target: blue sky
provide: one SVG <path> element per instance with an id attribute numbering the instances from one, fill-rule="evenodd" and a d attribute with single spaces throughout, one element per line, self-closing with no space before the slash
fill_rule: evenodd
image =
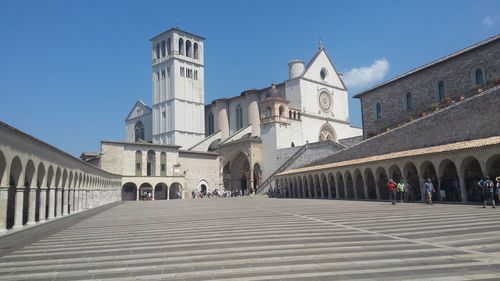
<path id="1" fill-rule="evenodd" d="M 180 1 L 12 1 L 0 0 L 0 119 L 30 134 L 77 156 L 83 151 L 99 151 L 100 140 L 124 140 L 124 119 L 136 100 L 140 99 L 151 105 L 151 57 L 149 39 L 167 29 L 174 26 L 205 37 L 205 98 L 207 102 L 219 97 L 237 95 L 248 88 L 261 88 L 286 79 L 288 75 L 287 63 L 294 58 L 309 61 L 316 52 L 320 38 L 339 72 L 344 73 L 348 83 L 350 96 L 370 86 L 499 33 L 500 19 L 500 1 L 435 1 Z M 354 125 L 361 125 L 358 100 L 350 99 L 349 105 L 351 120 Z"/>

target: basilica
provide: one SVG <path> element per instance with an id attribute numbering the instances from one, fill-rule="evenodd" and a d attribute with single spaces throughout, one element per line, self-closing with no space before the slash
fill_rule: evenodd
<path id="1" fill-rule="evenodd" d="M 205 103 L 204 76 L 204 38 L 177 28 L 172 28 L 152 38 L 152 103 L 150 107 L 143 101 L 137 101 L 128 114 L 125 121 L 126 133 L 125 141 L 102 141 L 98 166 L 107 171 L 124 175 L 124 199 L 137 200 L 142 194 L 151 193 L 153 199 L 163 199 L 189 195 L 194 191 L 206 191 L 223 188 L 241 194 L 253 194 L 262 184 L 269 185 L 277 170 L 284 165 L 290 165 L 290 158 L 301 149 L 316 147 L 318 142 L 324 142 L 318 145 L 327 151 L 336 151 L 345 146 L 340 143 L 359 140 L 363 130 L 349 125 L 348 100 L 347 89 L 326 50 L 321 45 L 307 64 L 300 60 L 292 60 L 288 65 L 289 79 L 262 89 L 251 89 L 229 98 L 221 98 Z"/>

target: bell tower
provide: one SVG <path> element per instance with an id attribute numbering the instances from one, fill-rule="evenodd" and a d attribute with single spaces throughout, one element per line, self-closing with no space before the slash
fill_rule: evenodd
<path id="1" fill-rule="evenodd" d="M 153 143 L 160 144 L 172 144 L 179 145 L 186 149 L 200 141 L 204 138 L 205 129 L 204 114 L 204 38 L 176 28 L 172 28 L 151 39 L 152 49 L 152 103 Z"/>

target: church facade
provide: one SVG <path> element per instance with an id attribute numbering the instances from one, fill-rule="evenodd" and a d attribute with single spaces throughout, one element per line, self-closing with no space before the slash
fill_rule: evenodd
<path id="1" fill-rule="evenodd" d="M 322 45 L 307 64 L 299 60 L 294 60 L 289 63 L 287 80 L 262 89 L 248 90 L 229 98 L 219 98 L 205 105 L 204 90 L 204 37 L 173 28 L 152 38 L 152 107 L 141 101 L 136 102 L 126 119 L 126 142 L 102 142 L 101 168 L 132 177 L 127 181 L 137 185 L 135 198 L 139 199 L 141 182 L 151 177 L 187 176 L 186 181 L 180 181 L 184 195 L 205 189 L 225 188 L 245 194 L 254 193 L 264 181 L 269 178 L 298 151 L 307 144 L 324 141 L 337 142 L 362 135 L 362 129 L 350 126 L 349 119 L 347 89 Z M 198 157 L 211 159 L 206 161 L 182 161 L 188 153 L 191 159 Z M 155 190 L 154 184 L 147 184 L 148 188 Z M 133 177 L 142 177 L 140 181 L 134 182 Z M 196 178 L 188 178 L 196 171 Z M 175 155 L 169 155 L 168 150 L 173 151 Z M 123 164 L 115 163 L 127 159 Z M 167 160 L 161 160 L 164 154 Z"/>

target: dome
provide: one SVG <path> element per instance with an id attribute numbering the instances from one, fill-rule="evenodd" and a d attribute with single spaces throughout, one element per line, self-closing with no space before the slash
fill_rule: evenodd
<path id="1" fill-rule="evenodd" d="M 275 84 L 273 83 L 270 89 L 268 90 L 267 91 L 265 97 L 266 99 L 271 98 L 278 97 L 282 98 L 279 96 L 279 92 Z"/>

